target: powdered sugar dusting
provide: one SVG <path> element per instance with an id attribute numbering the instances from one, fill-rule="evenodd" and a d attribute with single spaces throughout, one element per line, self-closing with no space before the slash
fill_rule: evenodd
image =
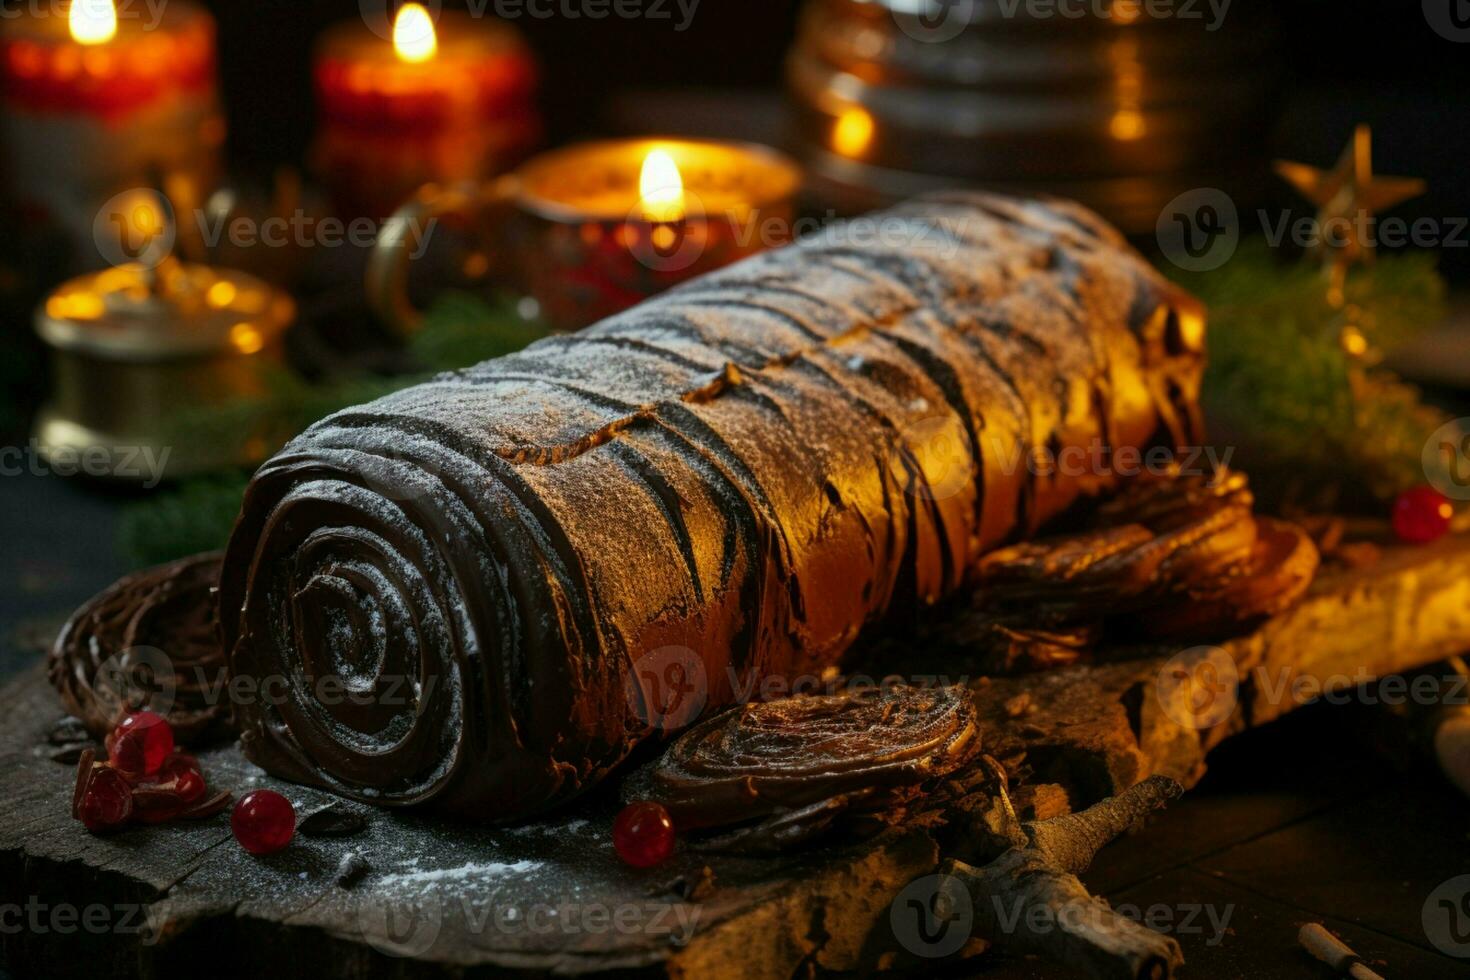
<path id="1" fill-rule="evenodd" d="M 543 866 L 543 862 L 532 860 L 523 860 L 508 863 L 492 862 L 466 864 L 458 867 L 387 875 L 382 880 L 381 884 L 388 887 L 448 881 L 466 881 L 472 879 L 491 879 L 529 873 Z"/>

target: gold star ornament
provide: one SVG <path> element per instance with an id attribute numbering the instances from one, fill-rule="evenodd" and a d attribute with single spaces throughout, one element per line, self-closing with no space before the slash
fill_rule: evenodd
<path id="1" fill-rule="evenodd" d="M 1317 238 L 1312 250 L 1321 256 L 1335 284 L 1340 287 L 1349 266 L 1355 263 L 1373 261 L 1375 241 L 1374 214 L 1424 193 L 1426 182 L 1413 178 L 1375 176 L 1373 171 L 1371 127 L 1362 124 L 1356 127 L 1352 139 L 1333 168 L 1326 170 L 1295 162 L 1276 161 L 1275 171 L 1319 208 Z"/>

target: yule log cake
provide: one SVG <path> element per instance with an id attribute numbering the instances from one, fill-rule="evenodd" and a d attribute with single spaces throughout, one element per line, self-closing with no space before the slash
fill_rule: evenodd
<path id="1" fill-rule="evenodd" d="M 254 475 L 223 564 L 219 617 L 233 673 L 276 680 L 282 695 L 237 706 L 247 756 L 272 773 L 387 806 L 424 803 L 481 821 L 522 819 L 593 786 L 642 740 L 730 702 L 765 677 L 792 678 L 836 664 L 866 624 L 915 612 L 960 588 L 982 552 L 1031 534 L 1082 496 L 1104 493 L 1117 481 L 1111 467 L 1036 467 L 1027 456 L 1196 444 L 1204 324 L 1196 304 L 1167 283 L 1097 217 L 1073 204 L 955 193 L 922 199 L 703 277 L 599 324 L 330 416 L 294 440 Z"/>

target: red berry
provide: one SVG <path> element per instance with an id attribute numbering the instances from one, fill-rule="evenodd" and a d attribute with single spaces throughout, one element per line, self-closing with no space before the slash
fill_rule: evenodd
<path id="1" fill-rule="evenodd" d="M 140 711 L 128 715 L 121 720 L 106 740 L 110 764 L 125 775 L 136 777 L 154 774 L 174 750 L 174 737 L 171 727 L 163 717 L 151 711 Z"/>
<path id="2" fill-rule="evenodd" d="M 89 831 L 96 832 L 117 828 L 126 823 L 133 814 L 132 789 L 124 777 L 115 770 L 105 766 L 99 766 L 92 772 L 78 808 L 78 816 Z"/>
<path id="3" fill-rule="evenodd" d="M 285 847 L 294 836 L 296 816 L 292 804 L 281 794 L 268 790 L 255 790 L 242 797 L 234 808 L 231 818 L 231 829 L 238 842 L 250 853 L 260 855 L 273 853 Z"/>
<path id="4" fill-rule="evenodd" d="M 1420 486 L 1402 492 L 1395 500 L 1392 512 L 1392 525 L 1396 534 L 1402 541 L 1418 544 L 1431 542 L 1442 536 L 1449 530 L 1453 514 L 1453 506 L 1443 494 L 1428 486 Z"/>
<path id="5" fill-rule="evenodd" d="M 662 805 L 652 802 L 638 802 L 625 807 L 616 817 L 613 827 L 613 844 L 620 858 L 629 865 L 641 868 L 651 867 L 664 861 L 673 853 L 675 841 L 674 829 L 669 813 Z"/>
<path id="6" fill-rule="evenodd" d="M 206 786 L 203 776 L 195 769 L 187 769 L 178 773 L 175 777 L 175 791 L 183 802 L 188 803 L 194 802 L 204 795 Z"/>

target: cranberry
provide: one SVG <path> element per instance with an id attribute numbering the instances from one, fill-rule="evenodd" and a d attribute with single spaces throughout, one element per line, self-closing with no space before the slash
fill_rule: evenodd
<path id="1" fill-rule="evenodd" d="M 125 778 L 114 769 L 100 765 L 92 772 L 82 796 L 78 809 L 78 816 L 89 831 L 96 832 L 118 828 L 127 822 L 133 814 L 132 789 Z"/>
<path id="2" fill-rule="evenodd" d="M 1393 504 L 1392 525 L 1396 534 L 1402 541 L 1418 544 L 1431 542 L 1442 536 L 1449 530 L 1453 514 L 1453 506 L 1443 494 L 1428 486 L 1419 486 L 1400 493 Z"/>
<path id="3" fill-rule="evenodd" d="M 162 716 L 150 711 L 140 711 L 125 716 L 117 725 L 106 741 L 110 764 L 124 774 L 135 778 L 155 773 L 174 750 L 174 736 L 170 725 Z"/>
<path id="4" fill-rule="evenodd" d="M 238 842 L 250 853 L 260 855 L 273 853 L 287 846 L 294 835 L 296 818 L 292 804 L 281 794 L 268 790 L 255 790 L 242 797 L 234 808 L 231 818 L 231 829 Z"/>
<path id="5" fill-rule="evenodd" d="M 175 777 L 175 791 L 181 800 L 186 803 L 194 802 L 204 795 L 206 788 L 205 780 L 199 770 L 190 768 L 180 771 Z"/>
<path id="6" fill-rule="evenodd" d="M 615 849 L 622 860 L 633 867 L 645 868 L 660 864 L 673 853 L 675 841 L 674 828 L 669 814 L 662 805 L 652 802 L 637 802 L 625 807 L 615 819 L 612 832 Z"/>

